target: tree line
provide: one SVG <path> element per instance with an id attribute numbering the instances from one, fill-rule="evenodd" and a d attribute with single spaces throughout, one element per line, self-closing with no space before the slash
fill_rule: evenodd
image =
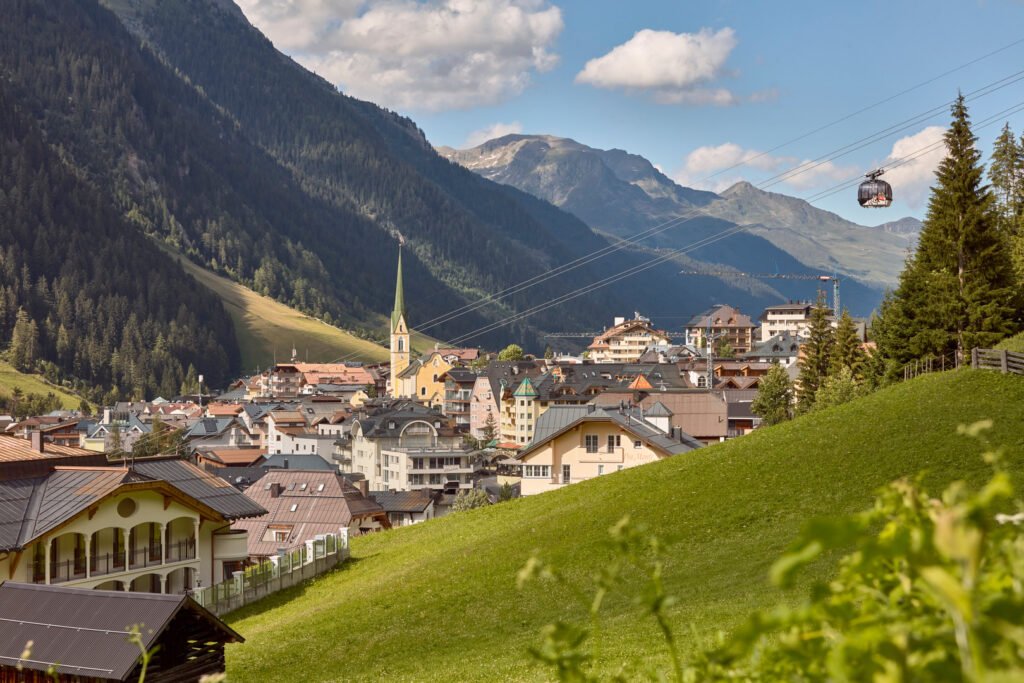
<path id="1" fill-rule="evenodd" d="M 1007 123 L 996 141 L 988 169 L 989 184 L 985 183 L 985 169 L 962 95 L 952 105 L 952 122 L 944 137 L 947 155 L 939 166 L 916 249 L 908 259 L 896 288 L 887 293 L 878 316 L 873 316 L 869 329 L 874 346 L 869 353 L 862 345 L 847 311 L 834 329 L 822 295 L 814 306 L 795 384 L 782 366 L 776 366 L 763 379 L 752 409 L 768 426 L 789 419 L 795 414 L 842 403 L 897 379 L 906 363 L 919 359 L 949 359 L 950 365 L 964 362 L 972 348 L 989 348 L 1021 329 L 1024 316 L 1024 137 L 1018 139 Z"/>

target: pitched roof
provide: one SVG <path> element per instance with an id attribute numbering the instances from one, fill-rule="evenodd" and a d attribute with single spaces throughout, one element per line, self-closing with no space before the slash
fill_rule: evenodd
<path id="1" fill-rule="evenodd" d="M 186 434 L 186 438 L 200 438 L 219 435 L 225 431 L 236 422 L 235 417 L 211 417 L 198 420 L 189 430 Z"/>
<path id="2" fill-rule="evenodd" d="M 664 455 L 673 455 L 702 447 L 701 443 L 687 434 L 680 434 L 680 440 L 671 438 L 653 425 L 640 418 L 638 414 L 632 411 L 622 411 L 589 405 L 552 406 L 538 418 L 533 440 L 516 456 L 521 460 L 535 451 L 544 444 L 578 425 L 593 422 L 612 422 Z"/>
<path id="3" fill-rule="evenodd" d="M 0 439 L 0 463 L 9 462 L 22 462 L 32 460 L 39 460 L 80 456 L 96 457 L 96 452 L 76 447 L 59 445 L 55 443 L 44 442 L 42 452 L 33 448 L 30 440 L 11 435 L 1 434 Z"/>
<path id="4" fill-rule="evenodd" d="M 651 390 L 654 388 L 650 383 L 642 374 L 638 374 L 636 377 L 628 386 L 631 390 Z"/>
<path id="5" fill-rule="evenodd" d="M 644 411 L 644 415 L 647 417 L 670 417 L 674 414 L 661 402 L 657 400 L 655 403 Z"/>
<path id="6" fill-rule="evenodd" d="M 24 669 L 45 671 L 52 665 L 58 674 L 83 678 L 123 680 L 135 669 L 140 655 L 139 647 L 128 640 L 128 626 L 134 624 L 145 625 L 140 631 L 143 647 L 150 649 L 179 612 L 185 609 L 214 626 L 225 642 L 245 642 L 242 637 L 186 595 L 94 590 L 17 583 L 8 581 L 0 586 L 0 646 L 0 664 L 11 667 L 19 662 Z M 32 641 L 30 660 L 21 660 L 26 643 Z"/>
<path id="7" fill-rule="evenodd" d="M 134 465 L 134 470 L 147 476 L 165 481 L 220 513 L 226 519 L 233 520 L 259 516 L 265 514 L 266 509 L 254 504 L 221 479 L 184 460 L 173 458 L 138 460 Z"/>
<path id="8" fill-rule="evenodd" d="M 203 458 L 215 461 L 227 465 L 251 465 L 262 460 L 266 453 L 266 448 L 228 448 L 212 449 L 201 453 Z"/>
<path id="9" fill-rule="evenodd" d="M 337 471 L 337 466 L 327 461 L 319 455 L 313 454 L 275 454 L 268 457 L 262 466 L 269 469 L 273 468 L 282 469 L 308 470 Z"/>
<path id="10" fill-rule="evenodd" d="M 638 328 L 641 328 L 653 336 L 669 339 L 669 335 L 665 331 L 654 329 L 649 320 L 634 319 L 625 321 L 606 330 L 593 338 L 593 341 L 588 348 L 594 349 L 607 347 L 610 339 L 634 330 Z"/>
<path id="11" fill-rule="evenodd" d="M 535 397 L 539 395 L 529 377 L 525 377 L 519 385 L 513 395 L 517 397 Z"/>
<path id="12" fill-rule="evenodd" d="M 267 509 L 269 514 L 258 519 L 242 520 L 235 523 L 235 527 L 248 530 L 248 549 L 250 556 L 268 556 L 277 554 L 279 548 L 292 548 L 320 534 L 338 533 L 340 528 L 351 526 L 354 520 L 377 518 L 384 526 L 388 524 L 384 508 L 375 501 L 363 497 L 359 490 L 337 472 L 288 469 L 271 469 L 254 485 L 249 487 L 244 494 L 256 504 Z M 289 532 L 286 541 L 263 540 L 268 528 Z M 275 497 L 272 489 L 276 483 L 284 489 Z"/>
<path id="13" fill-rule="evenodd" d="M 690 319 L 687 324 L 687 328 L 705 328 L 708 324 L 710 318 L 713 327 L 748 328 L 757 327 L 748 315 L 742 314 L 739 309 L 725 304 L 713 306 Z"/>
<path id="14" fill-rule="evenodd" d="M 428 508 L 433 500 L 433 496 L 427 490 L 416 490 L 412 491 L 371 491 L 369 495 L 374 500 L 387 512 L 422 513 Z"/>

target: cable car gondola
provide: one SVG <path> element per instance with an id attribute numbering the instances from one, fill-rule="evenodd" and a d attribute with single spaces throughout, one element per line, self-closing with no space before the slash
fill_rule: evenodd
<path id="1" fill-rule="evenodd" d="M 890 184 L 878 178 L 884 173 L 884 169 L 878 169 L 866 174 L 867 180 L 861 183 L 858 190 L 858 201 L 861 207 L 870 208 L 882 208 L 889 207 L 892 202 L 892 188 Z"/>

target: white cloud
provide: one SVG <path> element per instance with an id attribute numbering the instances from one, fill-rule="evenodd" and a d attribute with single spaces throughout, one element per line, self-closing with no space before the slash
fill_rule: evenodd
<path id="1" fill-rule="evenodd" d="M 517 120 L 510 123 L 496 123 L 481 129 L 473 131 L 468 134 L 463 145 L 464 148 L 470 148 L 475 147 L 485 142 L 508 135 L 521 133 L 523 129 L 522 125 Z"/>
<path id="2" fill-rule="evenodd" d="M 737 43 L 734 31 L 730 27 L 714 31 L 705 28 L 696 33 L 676 33 L 646 29 L 638 31 L 631 39 L 602 56 L 589 60 L 576 77 L 576 81 L 607 89 L 648 92 L 659 102 L 671 103 L 729 105 L 737 102 L 738 98 L 727 89 L 701 87 L 725 74 L 725 63 Z"/>
<path id="3" fill-rule="evenodd" d="M 820 162 L 801 160 L 797 157 L 768 154 L 755 149 L 746 149 L 734 143 L 724 143 L 717 146 L 706 146 L 695 149 L 685 157 L 682 168 L 673 175 L 673 179 L 682 185 L 719 192 L 742 180 L 747 180 L 751 171 L 760 172 L 753 174 L 767 179 L 778 174 L 789 174 L 781 184 L 797 190 L 805 190 L 819 186 L 827 182 L 836 182 L 856 175 L 858 167 L 838 165 L 830 161 Z"/>
<path id="4" fill-rule="evenodd" d="M 549 70 L 558 62 L 552 47 L 564 27 L 560 9 L 544 0 L 352 0 L 238 0 L 249 19 L 281 49 L 354 96 L 396 108 L 438 111 L 495 103 L 520 93 L 529 85 L 532 74 Z"/>
<path id="5" fill-rule="evenodd" d="M 904 202 L 911 208 L 920 208 L 928 197 L 930 188 L 935 179 L 934 174 L 938 166 L 945 157 L 947 152 L 945 144 L 941 144 L 946 130 L 939 126 L 930 126 L 913 135 L 902 138 L 895 142 L 885 164 L 891 164 L 911 155 L 915 157 L 905 163 L 886 172 L 884 179 L 893 186 L 894 200 Z M 919 154 L 923 150 L 929 150 Z"/>

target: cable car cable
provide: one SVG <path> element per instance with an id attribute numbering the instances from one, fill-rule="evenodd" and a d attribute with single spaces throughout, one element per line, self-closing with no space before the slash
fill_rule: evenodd
<path id="1" fill-rule="evenodd" d="M 730 166 L 722 169 L 704 178 L 701 182 L 708 180 L 728 171 L 744 166 L 760 158 L 856 116 L 934 82 L 949 75 L 1009 49 L 1024 42 L 1024 38 L 1021 38 L 993 51 L 958 66 L 929 79 L 842 117 L 798 136 Z"/>

